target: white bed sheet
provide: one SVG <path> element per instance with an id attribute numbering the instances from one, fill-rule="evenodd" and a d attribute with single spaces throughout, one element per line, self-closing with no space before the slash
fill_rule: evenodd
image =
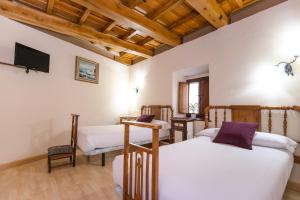
<path id="1" fill-rule="evenodd" d="M 123 146 L 124 144 L 124 125 L 116 125 L 94 126 L 87 126 L 78 128 L 78 139 L 77 144 L 82 151 L 87 154 L 97 149 L 109 148 Z M 148 128 L 144 128 L 131 126 L 130 129 L 130 141 L 137 143 L 147 141 L 151 141 L 152 135 L 152 130 Z M 160 138 L 166 138 L 169 134 L 169 130 L 160 130 Z"/>
<path id="2" fill-rule="evenodd" d="M 197 138 L 167 146 L 160 147 L 159 168 L 159 200 L 184 200 L 182 199 L 194 200 L 281 200 L 293 166 L 293 155 L 287 151 L 272 148 L 253 146 L 253 151 L 222 144 L 212 143 L 209 137 L 202 136 Z M 122 187 L 123 175 L 123 155 L 116 157 L 113 163 L 113 170 L 114 180 L 117 187 Z"/>

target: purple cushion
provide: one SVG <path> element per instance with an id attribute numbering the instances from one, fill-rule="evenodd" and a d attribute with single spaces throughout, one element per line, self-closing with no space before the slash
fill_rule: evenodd
<path id="1" fill-rule="evenodd" d="M 218 134 L 213 141 L 213 142 L 218 143 L 228 144 L 236 146 L 247 149 L 252 150 L 252 143 L 256 128 L 259 127 L 257 123 L 236 122 L 223 122 L 220 130 Z"/>
<path id="2" fill-rule="evenodd" d="M 154 119 L 155 115 L 141 115 L 137 120 L 138 122 L 142 122 L 149 123 Z"/>

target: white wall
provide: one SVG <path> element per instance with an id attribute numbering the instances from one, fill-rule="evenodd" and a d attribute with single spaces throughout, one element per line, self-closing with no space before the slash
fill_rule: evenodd
<path id="1" fill-rule="evenodd" d="M 300 7 L 300 1 L 294 0 L 290 0 L 286 2 L 238 22 L 222 28 L 205 36 L 179 46 L 136 65 L 132 69 L 133 85 L 136 77 L 144 76 L 144 91 L 141 92 L 140 103 L 172 103 L 171 89 L 172 81 L 172 73 L 181 69 L 209 64 L 210 68 L 210 99 L 212 104 L 248 104 L 285 105 L 300 104 L 300 95 L 299 91 L 300 87 L 300 60 L 294 64 L 295 77 L 287 77 L 281 74 L 274 66 L 277 62 L 292 59 L 294 54 L 300 54 L 300 12 L 298 11 Z"/>
<path id="2" fill-rule="evenodd" d="M 44 153 L 46 153 L 47 148 L 52 145 L 68 143 L 69 139 L 71 120 L 70 113 L 78 113 L 81 115 L 79 119 L 80 125 L 112 124 L 117 122 L 118 116 L 128 112 L 128 103 L 127 98 L 128 94 L 129 74 L 128 67 L 48 35 L 8 19 L 0 17 L 0 60 L 13 63 L 14 57 L 14 46 L 16 41 L 50 54 L 50 74 L 31 72 L 27 75 L 23 69 L 0 65 L 0 72 L 0 164 Z M 100 63 L 100 76 L 98 85 L 74 80 L 75 64 L 75 56 L 80 56 Z"/>
<path id="3" fill-rule="evenodd" d="M 300 55 L 300 0 L 290 0 L 286 2 L 233 24 L 224 27 L 216 31 L 205 36 L 179 46 L 134 66 L 131 71 L 132 85 L 136 84 L 136 79 L 142 79 L 143 89 L 138 100 L 138 105 L 145 104 L 172 104 L 172 73 L 181 69 L 209 64 L 210 88 L 210 104 L 247 104 L 270 105 L 300 105 L 300 60 L 294 64 L 295 77 L 287 77 L 281 71 L 273 66 L 280 61 L 287 61 L 293 58 L 293 55 Z M 300 183 L 300 169 L 294 171 L 294 176 Z"/>

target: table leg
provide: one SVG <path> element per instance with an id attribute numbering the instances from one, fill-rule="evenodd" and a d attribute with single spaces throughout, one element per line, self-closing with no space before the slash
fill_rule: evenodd
<path id="1" fill-rule="evenodd" d="M 174 129 L 171 129 L 170 132 L 170 142 L 172 145 L 175 141 L 175 138 Z"/>
<path id="2" fill-rule="evenodd" d="M 171 123 L 170 138 L 170 142 L 171 144 L 175 143 L 175 132 L 174 125 L 175 125 L 173 121 Z"/>
<path id="3" fill-rule="evenodd" d="M 186 139 L 187 141 L 187 123 L 184 123 L 183 126 L 184 127 L 182 132 L 183 134 L 182 138 L 184 142 Z"/>

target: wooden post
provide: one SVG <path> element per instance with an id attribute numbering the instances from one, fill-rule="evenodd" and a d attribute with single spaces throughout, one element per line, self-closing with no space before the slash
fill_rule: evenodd
<path id="1" fill-rule="evenodd" d="M 268 130 L 270 134 L 272 131 L 272 111 L 273 110 L 269 109 L 268 122 Z"/>
<path id="2" fill-rule="evenodd" d="M 72 162 L 73 167 L 75 167 L 76 163 L 76 157 L 77 141 L 78 124 L 78 119 L 80 115 L 76 114 L 71 114 L 72 118 L 72 122 L 71 139 L 71 145 L 73 148 L 73 155 L 70 159 Z"/>
<path id="3" fill-rule="evenodd" d="M 216 107 L 215 109 L 215 128 L 217 128 L 218 122 L 218 112 Z"/>
<path id="4" fill-rule="evenodd" d="M 144 176 L 143 178 L 144 170 L 144 154 L 146 154 L 146 181 L 145 179 L 146 187 L 146 199 L 148 199 L 149 189 L 148 185 L 149 179 L 149 165 L 150 153 L 152 156 L 152 175 L 151 179 L 152 181 L 151 185 L 152 191 L 151 190 L 152 200 L 158 200 L 158 182 L 159 160 L 159 129 L 161 129 L 161 125 L 159 125 L 148 123 L 144 123 L 132 121 L 124 121 L 123 124 L 125 125 L 124 144 L 124 149 L 123 186 L 123 200 L 138 200 L 142 199 L 143 195 L 143 184 Z M 130 125 L 152 129 L 152 149 L 137 145 L 138 144 L 129 143 L 130 131 L 129 129 Z M 130 168 L 128 174 L 128 170 L 129 158 L 130 160 Z M 128 189 L 128 182 L 130 183 L 130 187 Z M 135 161 L 133 162 L 133 157 L 135 157 Z M 131 193 L 134 188 L 134 194 Z M 136 181 L 133 184 L 132 180 Z M 138 154 L 141 156 L 138 158 Z M 135 164 L 133 168 L 133 163 Z M 132 155 L 135 154 L 135 156 Z"/>
<path id="5" fill-rule="evenodd" d="M 123 177 L 123 200 L 126 200 L 128 188 L 128 155 L 130 146 L 129 145 L 129 124 L 125 124 L 124 144 L 124 156 Z M 131 196 L 130 198 L 132 198 Z M 130 192 L 131 194 L 131 191 Z"/>
<path id="6" fill-rule="evenodd" d="M 158 182 L 159 164 L 159 130 L 157 129 L 152 129 L 152 137 L 153 135 L 152 142 L 152 200 L 158 200 Z"/>
<path id="7" fill-rule="evenodd" d="M 210 107 L 208 107 L 210 106 L 206 107 L 204 111 L 205 113 L 205 127 L 203 128 L 207 129 L 209 126 L 209 115 Z"/>
<path id="8" fill-rule="evenodd" d="M 287 110 L 284 110 L 284 117 L 283 124 L 284 136 L 287 136 L 288 120 L 287 122 Z"/>
<path id="9" fill-rule="evenodd" d="M 77 144 L 77 139 L 78 123 L 78 119 L 80 115 L 76 114 L 71 114 L 72 118 L 71 136 L 71 146 L 74 146 L 75 144 L 75 149 Z"/>

